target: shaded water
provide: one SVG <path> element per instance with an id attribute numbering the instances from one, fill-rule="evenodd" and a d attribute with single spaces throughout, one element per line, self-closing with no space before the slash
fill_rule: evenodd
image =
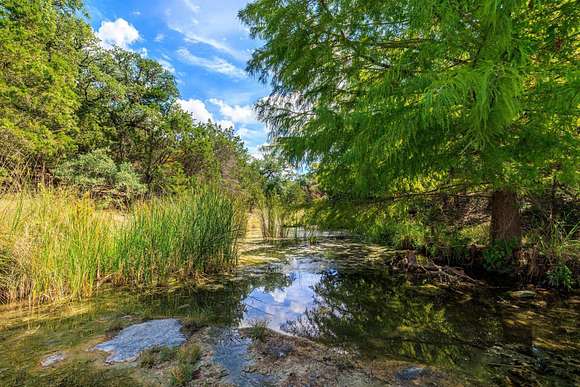
<path id="1" fill-rule="evenodd" d="M 41 358 L 48 354 L 73 347 L 85 348 L 100 337 L 116 321 L 128 318 L 195 317 L 217 327 L 235 328 L 248 326 L 259 320 L 266 320 L 269 328 L 288 334 L 309 337 L 328 345 L 349 351 L 363 361 L 394 359 L 430 365 L 480 384 L 561 385 L 577 385 L 580 380 L 580 329 L 576 326 L 580 312 L 580 297 L 573 296 L 565 300 L 554 298 L 541 301 L 509 302 L 502 291 L 456 292 L 412 281 L 403 274 L 392 272 L 385 263 L 390 254 L 378 248 L 346 241 L 328 239 L 314 245 L 299 244 L 282 246 L 249 245 L 245 254 L 257 258 L 270 258 L 269 263 L 245 266 L 203 288 L 178 288 L 145 294 L 123 291 L 108 291 L 87 302 L 31 309 L 0 309 L 0 382 L 14 376 L 20 369 L 36 372 Z M 222 337 L 215 354 L 217 362 L 232 363 L 232 353 L 242 356 L 247 342 L 237 337 Z M 239 364 L 225 364 L 235 374 Z"/>

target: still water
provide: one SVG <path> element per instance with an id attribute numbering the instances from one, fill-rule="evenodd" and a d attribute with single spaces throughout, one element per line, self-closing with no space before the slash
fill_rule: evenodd
<path id="1" fill-rule="evenodd" d="M 145 294 L 134 291 L 108 290 L 88 302 L 33 308 L 0 308 L 0 382 L 19 369 L 34 369 L 44 355 L 95 341 L 114 321 L 126 318 L 194 317 L 216 327 L 230 328 L 247 327 L 258 321 L 265 321 L 270 328 L 285 334 L 303 336 L 349 352 L 361 360 L 394 359 L 432 366 L 465 379 L 469 384 L 494 385 L 579 385 L 580 381 L 580 298 L 577 294 L 562 300 L 554 295 L 537 300 L 516 302 L 508 298 L 505 289 L 458 291 L 434 286 L 427 281 L 419 281 L 389 268 L 389 251 L 352 241 L 327 238 L 315 244 L 298 243 L 271 245 L 255 242 L 245 248 L 246 261 L 262 262 L 243 265 L 237 270 L 202 287 L 163 289 Z"/>

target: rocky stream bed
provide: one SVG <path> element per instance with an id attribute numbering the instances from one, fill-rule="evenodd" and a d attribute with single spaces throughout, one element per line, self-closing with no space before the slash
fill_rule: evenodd
<path id="1" fill-rule="evenodd" d="M 293 243 L 274 245 L 258 242 L 246 248 L 240 269 L 195 286 L 175 286 L 146 291 L 105 289 L 95 298 L 87 301 L 30 308 L 26 305 L 0 308 L 0 386 L 170 386 L 420 386 L 501 385 L 574 386 L 580 384 L 580 334 L 577 322 L 580 315 L 580 296 L 572 294 L 565 297 L 540 289 L 490 289 L 446 287 L 391 269 L 389 250 L 350 241 L 328 238 L 315 244 Z"/>

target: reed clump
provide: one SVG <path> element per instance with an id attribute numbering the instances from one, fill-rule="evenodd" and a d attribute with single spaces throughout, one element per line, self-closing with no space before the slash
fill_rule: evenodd
<path id="1" fill-rule="evenodd" d="M 126 284 L 148 286 L 163 284 L 172 279 L 190 279 L 201 273 L 215 272 L 229 268 L 237 262 L 237 242 L 244 224 L 244 213 L 236 201 L 217 190 L 206 188 L 171 198 L 156 199 L 136 204 L 125 212 L 111 211 L 99 209 L 95 201 L 68 191 L 49 189 L 5 195 L 0 198 L 0 303 L 26 299 L 32 302 L 51 301 L 66 298 L 81 298 L 92 295 L 98 286 L 106 282 L 122 285 Z"/>
<path id="2" fill-rule="evenodd" d="M 154 285 L 175 277 L 189 278 L 198 273 L 216 272 L 229 268 L 237 263 L 237 243 L 242 231 L 245 216 L 233 200 L 217 191 L 207 189 L 195 193 L 174 198 L 156 199 L 138 205 L 128 217 L 127 224 L 119 231 L 116 243 L 116 252 L 113 262 L 115 272 L 120 274 L 119 280 L 135 284 Z"/>

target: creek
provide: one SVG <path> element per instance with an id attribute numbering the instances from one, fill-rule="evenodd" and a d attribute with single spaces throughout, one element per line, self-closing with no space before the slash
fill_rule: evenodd
<path id="1" fill-rule="evenodd" d="M 106 289 L 90 300 L 30 308 L 24 305 L 0 307 L 0 385 L 19 372 L 47 372 L 38 367 L 42 358 L 52 353 L 98 341 L 111 325 L 124 319 L 194 318 L 221 329 L 233 330 L 251 326 L 262 320 L 270 329 L 286 334 L 309 338 L 324 345 L 347 352 L 362 362 L 395 359 L 419 365 L 427 365 L 475 384 L 492 385 L 577 385 L 580 380 L 580 295 L 561 298 L 551 293 L 531 300 L 510 300 L 506 289 L 488 289 L 456 290 L 435 286 L 427 280 L 416 280 L 399 271 L 394 271 L 388 263 L 393 253 L 383 248 L 341 238 L 324 238 L 313 244 L 301 242 L 272 244 L 257 240 L 245 246 L 243 264 L 235 270 L 210 281 L 205 286 L 187 287 L 177 286 L 150 291 Z M 243 358 L 244 345 L 238 343 L 232 351 L 223 348 L 216 352 L 216 360 L 233 374 L 233 384 L 252 385 L 241 376 L 239 359 Z"/>

